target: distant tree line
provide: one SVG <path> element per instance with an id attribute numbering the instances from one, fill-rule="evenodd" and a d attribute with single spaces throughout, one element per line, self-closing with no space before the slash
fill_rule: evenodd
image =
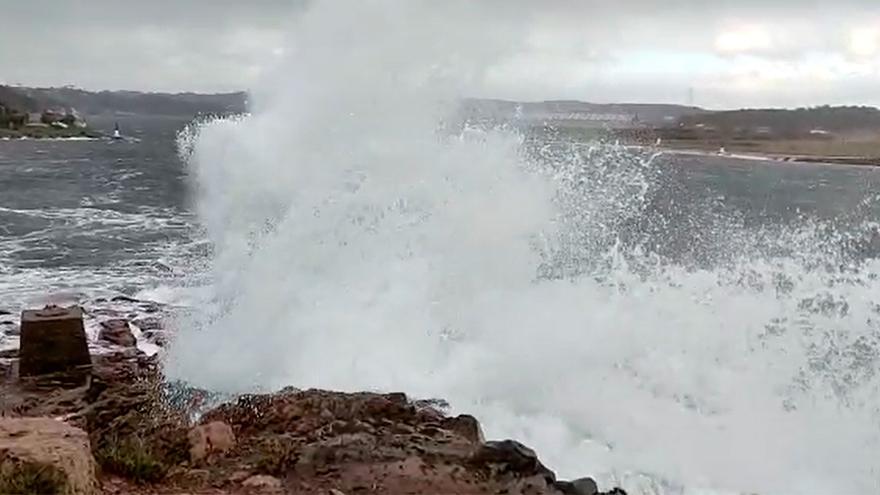
<path id="1" fill-rule="evenodd" d="M 12 106 L 4 101 L 0 100 L 0 129 L 19 129 L 27 124 L 29 120 L 29 114 L 12 107 Z"/>
<path id="2" fill-rule="evenodd" d="M 91 92 L 75 88 L 32 88 L 0 86 L 0 102 L 6 102 L 9 108 L 14 108 L 22 112 L 41 112 L 47 109 L 60 108 L 76 108 L 80 113 L 88 115 L 115 114 L 121 113 L 130 114 L 179 116 L 193 116 L 201 114 L 216 114 L 239 113 L 246 111 L 246 95 L 242 93 L 208 94 L 182 93 L 178 94 L 158 93 L 145 93 L 130 91 L 111 91 Z"/>
<path id="3" fill-rule="evenodd" d="M 42 98 L 62 101 L 84 113 L 94 115 L 112 113 L 122 113 L 179 116 L 193 116 L 204 113 L 240 113 L 246 110 L 244 93 L 237 93 L 205 95 L 189 93 L 176 94 L 158 93 L 144 93 L 129 91 L 104 91 L 95 93 L 73 88 L 30 89 L 29 94 Z"/>
<path id="4" fill-rule="evenodd" d="M 809 108 L 800 108 L 792 110 L 776 109 L 751 109 L 715 112 L 698 115 L 684 116 L 678 120 L 679 127 L 708 129 L 723 134 L 739 134 L 746 133 L 771 134 L 775 136 L 791 137 L 807 135 L 823 131 L 831 133 L 841 133 L 860 130 L 880 130 L 880 109 L 864 106 L 821 106 Z"/>

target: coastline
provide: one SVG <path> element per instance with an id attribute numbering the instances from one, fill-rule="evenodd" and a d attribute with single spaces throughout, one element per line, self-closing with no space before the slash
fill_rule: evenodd
<path id="1" fill-rule="evenodd" d="M 98 131 L 86 128 L 57 129 L 51 128 L 39 127 L 21 130 L 0 129 L 0 140 L 6 141 L 25 140 L 51 140 L 58 141 L 62 140 L 73 141 L 98 140 L 106 137 L 106 135 Z"/>
<path id="2" fill-rule="evenodd" d="M 53 142 L 57 141 L 68 142 L 84 142 L 99 141 L 106 138 L 102 137 L 87 137 L 83 136 L 61 137 L 30 137 L 26 136 L 14 137 L 5 136 L 0 138 L 0 141 L 48 141 Z"/>
<path id="3" fill-rule="evenodd" d="M 872 167 L 880 166 L 880 142 L 869 141 L 831 142 L 777 139 L 778 140 L 739 142 L 715 141 L 671 140 L 663 142 L 657 147 L 665 153 L 675 154 L 724 157 L 748 160 L 839 165 L 854 165 Z"/>
<path id="4" fill-rule="evenodd" d="M 467 414 L 449 415 L 449 405 L 442 399 L 416 399 L 399 392 L 344 392 L 288 387 L 276 392 L 230 396 L 199 389 L 165 378 L 161 351 L 149 354 L 142 350 L 145 343 L 160 349 L 170 341 L 162 316 L 127 320 L 133 310 L 161 316 L 164 312 L 156 303 L 120 296 L 80 306 L 25 311 L 20 319 L 11 311 L 0 311 L 32 343 L 0 351 L 0 450 L 7 449 L 14 454 L 0 459 L 0 492 L 19 492 L 17 473 L 33 468 L 35 473 L 53 472 L 51 492 L 108 495 L 161 493 L 165 495 L 312 494 L 350 495 L 361 493 L 446 493 L 532 495 L 627 495 L 620 487 L 601 492 L 592 477 L 560 481 L 532 449 L 513 439 L 487 440 L 477 419 Z M 77 350 L 72 338 L 41 327 L 39 318 L 51 318 L 51 325 L 82 336 Z M 46 371 L 49 367 L 84 359 L 87 364 Z M 61 345 L 46 347 L 32 344 L 38 339 L 52 339 Z M 39 361 L 42 374 L 22 376 Z"/>
<path id="5" fill-rule="evenodd" d="M 687 147 L 669 146 L 662 145 L 656 148 L 664 154 L 669 154 L 714 157 L 773 162 L 798 163 L 876 167 L 880 167 L 880 157 L 854 156 L 814 155 L 806 154 L 781 154 L 756 151 L 730 150 L 722 151 L 696 147 L 689 148 Z"/>

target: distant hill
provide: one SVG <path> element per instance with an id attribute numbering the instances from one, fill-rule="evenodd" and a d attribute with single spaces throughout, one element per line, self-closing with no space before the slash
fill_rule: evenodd
<path id="1" fill-rule="evenodd" d="M 21 111 L 34 112 L 57 108 L 73 108 L 84 115 L 129 114 L 177 116 L 193 116 L 201 114 L 217 114 L 240 113 L 246 111 L 246 94 L 242 92 L 218 94 L 175 93 L 148 93 L 129 91 L 110 91 L 92 92 L 74 88 L 33 88 L 4 86 L 0 85 L 0 105 Z"/>
<path id="2" fill-rule="evenodd" d="M 564 100 L 533 102 L 523 102 L 489 99 L 466 99 L 462 105 L 462 113 L 465 119 L 480 121 L 511 122 L 522 122 L 528 124 L 541 124 L 550 123 L 565 126 L 585 126 L 632 127 L 657 126 L 674 123 L 685 116 L 705 114 L 706 110 L 697 107 L 667 104 L 599 104 L 577 101 Z"/>
<path id="3" fill-rule="evenodd" d="M 0 105 L 10 110 L 16 110 L 20 112 L 34 112 L 41 111 L 44 107 L 42 103 L 15 88 L 0 85 Z"/>
<path id="4" fill-rule="evenodd" d="M 623 132 L 646 130 L 657 132 L 661 136 L 674 135 L 685 132 L 723 136 L 746 136 L 770 138 L 788 138 L 804 136 L 845 135 L 880 132 L 880 109 L 863 106 L 824 106 L 794 109 L 748 109 L 724 111 L 713 111 L 691 106 L 664 104 L 598 104 L 576 101 L 521 102 L 487 99 L 467 99 L 462 104 L 461 118 L 471 122 L 524 124 L 528 126 L 549 125 L 560 128 L 605 128 Z"/>
<path id="5" fill-rule="evenodd" d="M 790 110 L 776 109 L 749 109 L 708 113 L 683 117 L 680 121 L 680 125 L 685 127 L 710 126 L 720 133 L 734 133 L 750 128 L 764 130 L 780 136 L 797 136 L 819 131 L 835 133 L 845 133 L 857 131 L 880 131 L 880 110 L 874 107 L 854 106 L 821 106 L 812 108 L 802 108 Z"/>

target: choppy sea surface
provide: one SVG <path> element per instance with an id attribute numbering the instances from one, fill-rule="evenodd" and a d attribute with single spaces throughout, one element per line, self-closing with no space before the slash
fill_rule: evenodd
<path id="1" fill-rule="evenodd" d="M 16 311 L 25 305 L 61 298 L 146 294 L 160 297 L 175 288 L 199 285 L 211 248 L 192 210 L 194 185 L 178 153 L 176 136 L 190 121 L 174 118 L 131 117 L 122 121 L 128 134 L 141 140 L 135 142 L 26 140 L 0 142 L 0 309 Z M 673 155 L 656 158 L 657 180 L 662 181 L 639 219 L 632 220 L 648 225 L 661 217 L 670 234 L 658 239 L 657 247 L 674 260 L 712 263 L 717 258 L 693 243 L 702 233 L 723 232 L 735 215 L 737 224 L 751 228 L 776 228 L 809 219 L 855 226 L 880 219 L 880 170 L 869 167 L 779 163 L 727 158 Z M 872 230 L 866 230 L 860 256 L 877 256 L 880 246 L 872 242 Z"/>
<path id="2" fill-rule="evenodd" d="M 387 185 L 405 169 L 355 161 L 338 176 L 295 176 L 309 191 L 298 189 L 284 154 L 237 162 L 231 158 L 215 168 L 208 153 L 184 164 L 177 139 L 188 121 L 164 118 L 126 118 L 121 127 L 137 141 L 0 141 L 0 311 L 0 348 L 17 344 L 17 312 L 50 302 L 81 302 L 111 314 L 140 318 L 158 314 L 186 327 L 178 355 L 180 377 L 214 388 L 274 387 L 287 383 L 345 388 L 396 388 L 450 399 L 455 407 L 477 412 L 490 435 L 523 437 L 563 473 L 595 472 L 603 483 L 621 483 L 636 493 L 699 493 L 700 483 L 726 494 L 748 489 L 787 486 L 795 478 L 829 489 L 846 478 L 853 493 L 880 484 L 879 465 L 869 453 L 880 447 L 880 376 L 880 298 L 876 259 L 880 254 L 880 169 L 634 152 L 598 144 L 518 141 L 517 159 L 561 187 L 546 194 L 559 211 L 536 213 L 515 197 L 533 185 L 508 176 L 455 184 L 418 180 L 406 191 Z M 523 243 L 536 257 L 508 249 L 507 242 L 550 217 L 555 228 Z M 457 160 L 479 156 L 479 146 L 452 157 Z M 209 212 L 226 213 L 217 226 Z M 219 147 L 208 135 L 199 146 Z M 798 485 L 789 493 L 812 493 Z"/>
<path id="3" fill-rule="evenodd" d="M 119 118 L 130 141 L 85 140 L 69 141 L 18 140 L 0 141 L 0 310 L 11 313 L 0 327 L 0 348 L 17 345 L 17 315 L 22 309 L 77 302 L 117 307 L 120 316 L 143 316 L 144 311 L 131 301 L 109 301 L 115 297 L 137 297 L 173 305 L 188 288 L 199 283 L 198 268 L 207 258 L 208 246 L 188 205 L 186 170 L 177 157 L 175 135 L 188 121 L 170 118 Z M 111 128 L 115 120 L 98 118 L 94 124 Z M 155 305 L 144 304 L 147 313 L 156 313 Z"/>

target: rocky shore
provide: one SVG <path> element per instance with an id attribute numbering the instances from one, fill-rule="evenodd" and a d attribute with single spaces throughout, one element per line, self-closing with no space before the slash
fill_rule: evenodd
<path id="1" fill-rule="evenodd" d="M 101 139 L 107 137 L 101 132 L 86 128 L 78 128 L 58 129 L 50 127 L 32 127 L 34 128 L 10 129 L 0 128 L 0 139 L 7 139 L 11 140 L 20 139 L 35 139 L 58 140 L 64 139 L 71 140 Z"/>
<path id="2" fill-rule="evenodd" d="M 289 388 L 274 393 L 223 398 L 164 378 L 159 353 L 150 355 L 141 348 L 148 335 L 117 314 L 107 314 L 103 320 L 87 309 L 87 318 L 98 319 L 98 332 L 88 332 L 77 309 L 52 308 L 24 314 L 20 321 L 21 346 L 0 352 L 0 493 L 97 495 L 108 494 L 218 495 L 223 494 L 546 494 L 591 495 L 600 493 L 593 479 L 558 480 L 531 449 L 514 440 L 485 441 L 478 420 L 468 415 L 448 416 L 443 400 L 415 400 L 402 393 L 347 393 Z M 89 339 L 87 362 L 81 364 L 84 341 L 78 334 Z M 149 345 L 164 345 L 168 338 L 152 339 Z M 144 303 L 132 300 L 119 302 L 136 306 Z M 160 320 L 151 323 L 157 336 Z M 624 494 L 621 489 L 604 493 Z"/>

